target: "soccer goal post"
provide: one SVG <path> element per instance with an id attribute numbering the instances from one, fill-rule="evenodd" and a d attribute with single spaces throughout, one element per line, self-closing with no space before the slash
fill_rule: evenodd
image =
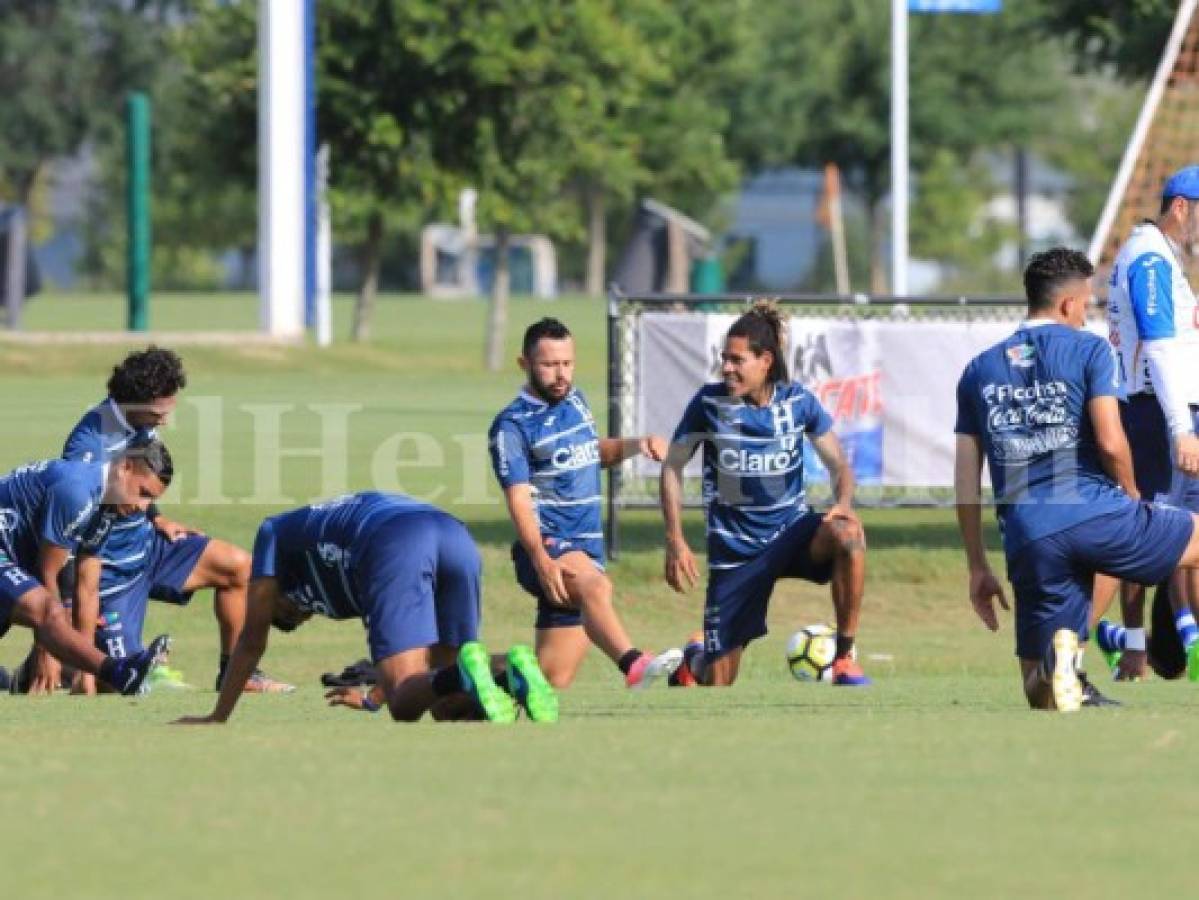
<path id="1" fill-rule="evenodd" d="M 1019 297 L 989 296 L 903 298 L 857 295 L 772 294 L 787 315 L 786 362 L 790 378 L 804 384 L 829 412 L 857 477 L 859 503 L 873 506 L 948 505 L 952 500 L 956 384 L 967 361 L 1011 333 L 1026 311 L 1025 301 Z M 759 297 L 752 295 L 625 295 L 613 289 L 608 300 L 608 435 L 615 438 L 656 433 L 669 439 L 691 397 L 702 384 L 720 379 L 720 353 L 728 326 Z M 659 465 L 639 455 L 610 470 L 607 497 L 607 541 L 611 553 L 619 551 L 621 510 L 657 506 Z M 827 472 L 806 445 L 803 464 L 811 499 L 818 503 L 829 496 Z M 692 507 L 700 504 L 698 451 L 685 471 L 685 502 Z M 1106 333 L 1098 318 L 1087 327 Z"/>

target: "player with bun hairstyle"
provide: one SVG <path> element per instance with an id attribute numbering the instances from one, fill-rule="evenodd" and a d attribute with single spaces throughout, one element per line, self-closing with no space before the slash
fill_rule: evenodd
<path id="1" fill-rule="evenodd" d="M 721 357 L 723 382 L 703 385 L 685 409 L 662 469 L 661 502 L 666 531 L 665 579 L 679 593 L 699 582 L 698 566 L 682 530 L 682 469 L 698 447 L 703 446 L 703 490 L 706 512 L 709 572 L 702 643 L 692 642 L 675 681 L 728 686 L 736 679 L 744 647 L 765 634 L 768 602 L 778 578 L 795 577 L 831 586 L 837 629 L 837 651 L 832 680 L 838 685 L 865 685 L 871 683 L 853 657 L 865 579 L 865 539 L 862 524 L 853 510 L 854 476 L 828 415 L 814 395 L 788 376 L 784 350 L 785 323 L 774 301 L 758 301 L 729 328 Z M 825 514 L 813 511 L 805 501 L 803 466 L 805 438 L 829 471 L 835 502 Z"/>

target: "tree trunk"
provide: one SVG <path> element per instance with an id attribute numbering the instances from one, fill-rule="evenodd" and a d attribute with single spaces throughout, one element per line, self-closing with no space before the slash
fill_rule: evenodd
<path id="1" fill-rule="evenodd" d="M 593 297 L 602 297 L 604 293 L 606 264 L 606 213 L 605 194 L 602 186 L 592 184 L 587 191 L 588 221 L 588 240 L 589 244 L 585 290 L 587 295 Z"/>
<path id="2" fill-rule="evenodd" d="M 19 174 L 15 180 L 17 189 L 17 207 L 11 215 L 7 243 L 5 248 L 7 277 L 4 285 L 0 287 L 3 291 L 6 324 L 9 330 L 19 330 L 27 285 L 26 276 L 28 230 L 28 212 L 41 164 L 39 163 L 30 169 Z"/>
<path id="3" fill-rule="evenodd" d="M 376 212 L 371 214 L 368 224 L 368 232 L 363 250 L 364 276 L 355 305 L 351 339 L 356 342 L 369 340 L 378 286 L 383 230 L 382 215 Z"/>
<path id="4" fill-rule="evenodd" d="M 509 275 L 508 256 L 509 234 L 506 228 L 498 228 L 496 232 L 494 278 L 488 320 L 486 344 L 486 363 L 488 371 L 497 372 L 503 368 L 509 294 Z"/>
<path id="5" fill-rule="evenodd" d="M 870 290 L 872 294 L 883 295 L 888 293 L 889 278 L 888 271 L 888 260 L 883 252 L 884 240 L 887 224 L 887 219 L 881 201 L 877 199 L 869 199 L 870 230 Z"/>

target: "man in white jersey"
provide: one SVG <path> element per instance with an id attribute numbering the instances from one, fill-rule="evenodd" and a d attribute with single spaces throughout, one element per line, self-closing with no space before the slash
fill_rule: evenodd
<path id="1" fill-rule="evenodd" d="M 1199 337 L 1199 306 L 1184 273 L 1183 261 L 1199 240 L 1199 166 L 1189 166 L 1172 175 L 1164 185 L 1159 217 L 1139 223 L 1117 255 L 1109 281 L 1109 339 L 1116 352 L 1122 389 L 1121 418 L 1131 445 L 1138 489 L 1145 500 L 1164 502 L 1193 511 L 1199 511 Z M 1145 675 L 1144 586 L 1126 584 L 1121 594 L 1126 630 L 1097 628 L 1100 648 L 1110 655 L 1122 651 L 1119 674 L 1134 678 Z M 1199 652 L 1199 634 L 1192 611 L 1199 602 L 1199 573 L 1180 569 L 1168 583 L 1178 632 L 1189 659 Z M 1199 677 L 1199 665 L 1189 665 L 1192 679 Z"/>

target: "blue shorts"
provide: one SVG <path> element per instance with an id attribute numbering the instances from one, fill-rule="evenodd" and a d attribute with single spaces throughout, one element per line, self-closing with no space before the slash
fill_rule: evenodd
<path id="1" fill-rule="evenodd" d="M 1120 404 L 1121 420 L 1131 448 L 1137 487 L 1142 497 L 1147 501 L 1167 502 L 1174 506 L 1194 512 L 1199 512 L 1199 479 L 1189 478 L 1177 470 L 1173 463 L 1173 450 L 1167 423 L 1156 395 L 1140 393 L 1133 395 Z M 1196 430 L 1199 431 L 1199 410 L 1192 406 L 1192 415 Z"/>
<path id="2" fill-rule="evenodd" d="M 521 543 L 517 542 L 512 545 L 511 554 L 518 582 L 524 590 L 537 599 L 537 611 L 535 621 L 535 629 L 543 629 L 582 626 L 583 622 L 581 609 L 560 606 L 551 602 L 546 597 L 530 557 Z M 546 543 L 546 550 L 552 559 L 556 559 L 568 552 L 579 550 L 585 551 L 600 572 L 604 572 L 604 566 L 594 555 L 583 548 L 569 543 Z"/>
<path id="3" fill-rule="evenodd" d="M 1149 586 L 1166 579 L 1176 567 L 1191 538 L 1194 524 L 1190 513 L 1165 505 L 1129 500 L 1122 510 L 1090 519 L 1058 533 L 1043 537 L 1018 550 L 1008 561 L 1008 576 L 1015 594 L 1016 655 L 1025 660 L 1041 660 L 1058 629 L 1073 629 L 1084 641 L 1087 637 L 1094 574 L 1099 572 Z"/>
<path id="4" fill-rule="evenodd" d="M 822 513 L 808 512 L 773 539 L 759 555 L 733 569 L 710 569 L 704 615 L 705 657 L 709 662 L 767 634 L 766 619 L 769 599 L 779 578 L 798 578 L 824 585 L 832 578 L 833 559 L 818 563 L 811 559 L 810 546 L 824 518 Z"/>
<path id="5" fill-rule="evenodd" d="M 114 658 L 129 656 L 142 650 L 142 635 L 148 600 L 153 599 L 178 605 L 186 605 L 193 595 L 183 590 L 211 538 L 204 535 L 188 535 L 172 542 L 155 530 L 146 545 L 143 568 L 114 583 L 102 577 L 100 591 L 100 614 L 95 635 L 96 647 Z"/>
<path id="6" fill-rule="evenodd" d="M 41 586 L 40 582 L 15 563 L 4 550 L 0 550 L 0 638 L 4 635 L 10 627 L 12 613 L 19 599 L 31 590 Z"/>
<path id="7" fill-rule="evenodd" d="M 438 644 L 455 647 L 477 639 L 481 614 L 481 557 L 466 527 L 454 517 L 438 510 L 419 510 L 396 515 L 373 525 L 369 533 L 353 545 L 350 572 L 352 594 L 366 625 L 371 656 L 376 663 L 397 653 Z M 292 551 L 304 549 L 298 543 L 309 540 L 302 532 L 307 511 L 303 515 L 285 514 L 264 521 L 254 542 L 252 578 L 276 577 L 283 587 L 306 585 L 309 575 L 305 570 L 283 571 L 290 563 L 280 563 L 280 544 Z M 292 552 L 285 559 L 303 559 L 302 555 Z"/>
<path id="8" fill-rule="evenodd" d="M 477 639 L 481 615 L 481 588 L 482 564 L 478 550 L 466 527 L 453 516 L 439 511 L 422 511 L 400 515 L 380 525 L 371 535 L 353 576 L 366 617 L 370 652 L 375 663 L 399 652 L 439 644 L 455 648 Z"/>

